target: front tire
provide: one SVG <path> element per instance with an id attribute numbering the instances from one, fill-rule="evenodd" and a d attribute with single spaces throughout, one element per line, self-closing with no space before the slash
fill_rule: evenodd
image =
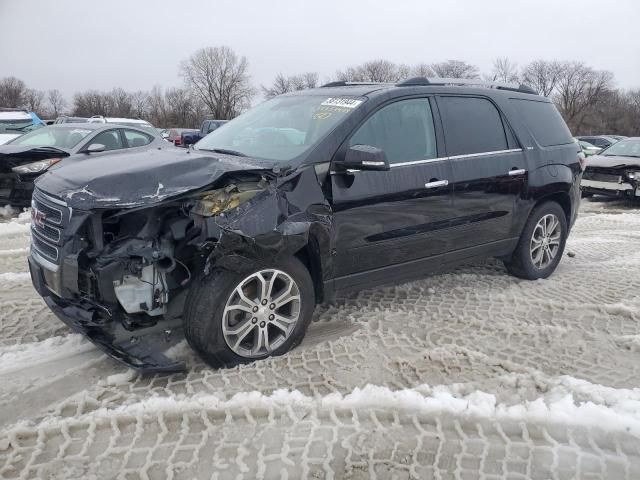
<path id="1" fill-rule="evenodd" d="M 184 318 L 185 337 L 192 348 L 212 367 L 228 367 L 286 353 L 300 343 L 304 337 L 315 306 L 314 286 L 307 268 L 295 256 L 268 267 L 261 266 L 241 274 L 223 269 L 216 270 L 196 283 L 188 293 Z"/>
<path id="2" fill-rule="evenodd" d="M 534 280 L 548 277 L 554 272 L 563 255 L 568 234 L 568 226 L 565 212 L 560 205 L 552 201 L 548 201 L 534 208 L 523 230 L 518 243 L 510 260 L 504 263 L 511 274 L 524 279 Z"/>

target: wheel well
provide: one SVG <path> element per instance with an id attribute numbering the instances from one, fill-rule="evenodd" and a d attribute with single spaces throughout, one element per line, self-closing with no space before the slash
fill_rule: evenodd
<path id="1" fill-rule="evenodd" d="M 556 192 L 558 193 L 551 194 L 541 198 L 536 202 L 536 206 L 537 206 L 547 201 L 554 201 L 560 205 L 564 211 L 567 219 L 567 224 L 570 224 L 571 220 L 571 200 L 569 194 L 565 192 Z"/>
<path id="2" fill-rule="evenodd" d="M 313 237 L 311 237 L 308 244 L 297 252 L 296 252 L 295 257 L 299 259 L 304 264 L 311 276 L 314 286 L 316 301 L 317 305 L 323 301 L 324 295 L 322 276 L 322 268 L 320 262 L 320 257 L 317 242 Z"/>

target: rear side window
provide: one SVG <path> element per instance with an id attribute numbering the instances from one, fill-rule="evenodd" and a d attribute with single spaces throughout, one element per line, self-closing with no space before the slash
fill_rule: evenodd
<path id="1" fill-rule="evenodd" d="M 128 145 L 131 148 L 137 147 L 144 146 L 148 144 L 152 141 L 152 137 L 148 135 L 132 130 L 125 129 L 124 132 Z"/>
<path id="2" fill-rule="evenodd" d="M 484 98 L 472 97 L 439 97 L 438 102 L 443 118 L 443 124 L 448 155 L 451 156 L 507 150 L 508 144 L 504 126 L 499 112 L 491 102 Z"/>
<path id="3" fill-rule="evenodd" d="M 573 143 L 573 139 L 571 133 L 553 103 L 536 101 L 521 99 L 511 99 L 511 101 L 519 112 L 526 126 L 539 145 L 546 147 Z"/>

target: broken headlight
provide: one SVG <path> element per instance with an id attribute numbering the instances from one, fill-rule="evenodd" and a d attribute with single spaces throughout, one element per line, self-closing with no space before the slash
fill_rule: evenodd
<path id="1" fill-rule="evenodd" d="M 11 170 L 15 173 L 22 174 L 37 173 L 42 172 L 61 160 L 61 158 L 49 158 L 51 159 L 42 160 L 27 164 L 14 167 Z"/>
<path id="2" fill-rule="evenodd" d="M 204 216 L 214 216 L 226 211 L 231 210 L 250 200 L 267 187 L 267 183 L 264 178 L 258 182 L 245 182 L 230 184 L 220 189 L 205 192 L 201 193 L 196 197 L 192 212 Z"/>

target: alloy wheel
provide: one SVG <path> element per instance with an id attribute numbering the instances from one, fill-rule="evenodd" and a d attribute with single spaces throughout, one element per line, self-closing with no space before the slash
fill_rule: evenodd
<path id="1" fill-rule="evenodd" d="M 281 346 L 291 335 L 300 316 L 301 307 L 300 290 L 293 278 L 285 272 L 274 269 L 265 269 L 252 274 L 243 279 L 234 289 L 227 300 L 223 313 L 223 336 L 230 349 L 238 355 L 247 358 L 257 358 L 270 354 Z"/>
<path id="2" fill-rule="evenodd" d="M 530 254 L 533 265 L 539 269 L 543 269 L 549 266 L 552 262 L 560 249 L 562 230 L 560 222 L 556 215 L 552 214 L 545 214 L 537 223 L 533 230 L 530 245 Z"/>

